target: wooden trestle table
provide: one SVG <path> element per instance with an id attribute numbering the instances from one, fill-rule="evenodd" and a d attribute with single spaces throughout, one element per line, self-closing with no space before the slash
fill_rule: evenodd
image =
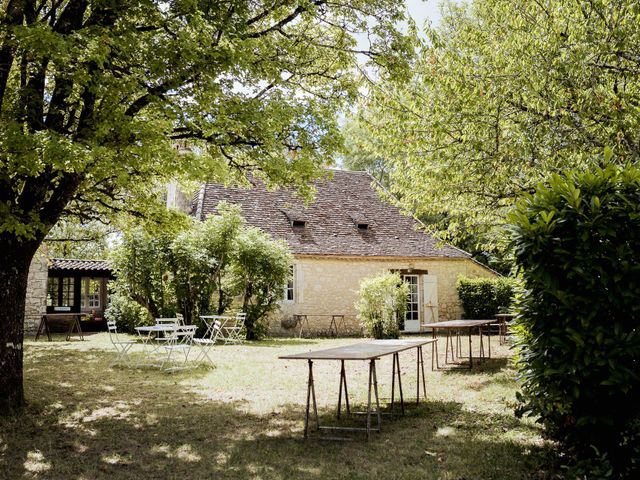
<path id="1" fill-rule="evenodd" d="M 408 340 L 380 340 L 337 347 L 328 349 L 281 356 L 280 359 L 295 360 L 308 360 L 308 380 L 304 432 L 305 440 L 309 435 L 309 423 L 311 403 L 313 404 L 313 413 L 316 426 L 316 430 L 325 430 L 359 432 L 365 432 L 368 440 L 372 430 L 379 432 L 381 427 L 381 414 L 375 361 L 386 355 L 393 355 L 393 361 L 391 403 L 391 415 L 393 415 L 395 400 L 395 383 L 397 378 L 402 413 L 404 413 L 404 400 L 402 388 L 399 358 L 399 353 L 414 348 L 417 352 L 417 391 L 416 402 L 419 403 L 421 384 L 423 392 L 426 397 L 426 384 L 424 376 L 424 364 L 422 346 L 437 342 L 435 338 L 421 338 Z M 345 361 L 369 361 L 368 394 L 366 416 L 366 427 L 357 427 L 324 426 L 320 425 L 318 416 L 313 373 L 313 362 L 320 360 L 338 360 L 341 364 L 337 416 L 339 420 L 341 414 L 343 389 L 347 413 L 351 413 L 350 409 L 345 368 Z M 377 417 L 377 425 L 372 427 L 371 418 L 374 413 Z M 372 411 L 372 393 L 377 408 Z M 338 437 L 331 437 L 331 439 L 343 439 Z"/>
<path id="2" fill-rule="evenodd" d="M 476 328 L 480 337 L 479 355 L 479 359 L 483 360 L 485 356 L 483 338 L 483 328 L 496 321 L 492 319 L 486 320 L 459 320 L 447 321 L 423 324 L 422 327 L 431 329 L 433 338 L 436 339 L 437 330 L 444 330 L 447 336 L 446 347 L 445 363 L 448 363 L 449 348 L 451 351 L 452 361 L 456 361 L 454 354 L 456 350 L 461 353 L 461 344 L 458 332 L 462 331 L 466 331 L 468 335 L 469 353 L 469 368 L 473 368 L 472 333 Z M 489 331 L 487 328 L 488 344 L 488 357 L 491 358 L 491 347 Z M 435 350 L 436 368 L 439 368 L 438 357 L 437 344 L 434 344 Z M 455 338 L 456 343 L 454 348 L 454 339 L 451 332 L 456 333 Z"/>
<path id="3" fill-rule="evenodd" d="M 81 340 L 85 340 L 83 334 L 80 324 L 80 319 L 87 314 L 85 313 L 69 312 L 63 313 L 50 313 L 42 315 L 35 337 L 35 341 L 37 341 L 42 333 L 46 333 L 49 342 L 53 340 L 50 333 L 49 322 L 52 321 L 64 322 L 68 323 L 68 329 L 66 338 L 67 342 L 75 332 Z"/>

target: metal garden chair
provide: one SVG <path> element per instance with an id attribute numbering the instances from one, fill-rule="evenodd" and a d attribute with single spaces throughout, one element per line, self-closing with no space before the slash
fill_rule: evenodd
<path id="1" fill-rule="evenodd" d="M 236 314 L 234 324 L 230 325 L 225 325 L 224 328 L 226 332 L 225 343 L 233 343 L 238 344 L 243 343 L 244 339 L 243 336 L 245 329 L 246 313 L 241 312 Z"/>
<path id="2" fill-rule="evenodd" d="M 131 340 L 121 340 L 117 331 L 116 321 L 111 320 L 107 322 L 108 330 L 111 342 L 116 350 L 117 354 L 116 358 L 109 364 L 108 369 L 123 361 L 126 365 L 131 366 L 131 359 L 129 355 L 129 350 L 138 342 Z"/>
<path id="3" fill-rule="evenodd" d="M 197 357 L 196 356 L 196 361 L 200 361 L 206 358 L 213 365 L 213 361 L 208 353 L 216 342 L 221 336 L 221 328 L 222 324 L 218 319 L 210 325 L 202 338 L 194 338 L 193 342 L 201 347 Z"/>
<path id="4" fill-rule="evenodd" d="M 189 325 L 185 326 L 177 326 L 171 337 L 167 337 L 167 344 L 163 346 L 167 355 L 160 368 L 167 371 L 177 370 L 185 367 L 188 360 L 188 356 L 192 346 L 193 340 L 197 327 L 194 325 Z M 177 355 L 180 361 L 175 360 Z M 183 364 L 181 368 L 179 365 L 179 362 Z M 181 354 L 184 358 L 183 359 L 179 358 Z M 166 369 L 164 365 L 168 365 Z"/>

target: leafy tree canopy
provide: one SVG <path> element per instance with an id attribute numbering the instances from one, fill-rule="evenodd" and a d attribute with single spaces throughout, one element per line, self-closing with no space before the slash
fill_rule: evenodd
<path id="1" fill-rule="evenodd" d="M 401 74 L 405 58 L 413 49 L 412 37 L 398 32 L 395 25 L 403 18 L 403 6 L 398 0 L 357 0 L 336 3 L 325 0 L 268 1 L 226 0 L 4 0 L 0 7 L 0 250 L 0 282 L 8 288 L 0 290 L 0 366 L 5 373 L 0 379 L 0 407 L 14 407 L 23 404 L 22 357 L 24 307 L 29 264 L 39 245 L 60 217 L 71 210 L 89 220 L 114 209 L 150 216 L 172 216 L 161 209 L 152 210 L 167 177 L 189 176 L 201 180 L 233 181 L 252 169 L 271 183 L 303 186 L 322 173 L 320 168 L 341 144 L 334 114 L 357 96 L 356 68 L 359 55 L 374 68 L 392 68 Z M 186 142 L 194 153 L 179 155 L 175 142 Z M 359 33 L 370 42 L 361 48 L 354 37 Z"/>
<path id="2" fill-rule="evenodd" d="M 467 4 L 450 3 L 445 9 L 440 27 L 427 29 L 427 37 L 409 83 L 386 81 L 373 86 L 369 98 L 361 104 L 356 120 L 359 140 L 363 140 L 360 149 L 368 149 L 370 158 L 385 158 L 393 191 L 410 211 L 436 219 L 450 239 L 464 239 L 472 231 L 480 249 L 495 250 L 504 236 L 496 231 L 519 193 L 532 190 L 537 182 L 568 166 L 590 166 L 607 146 L 613 149 L 619 162 L 634 161 L 640 148 L 640 56 L 639 3 L 623 0 L 580 1 L 476 0 Z"/>
<path id="3" fill-rule="evenodd" d="M 110 252 L 111 244 L 116 240 L 118 233 L 114 227 L 97 221 L 82 223 L 69 218 L 58 222 L 45 239 L 46 250 L 49 257 L 100 259 L 108 258 Z"/>
<path id="4" fill-rule="evenodd" d="M 339 145 L 334 113 L 357 94 L 353 70 L 359 52 L 377 66 L 399 65 L 398 54 L 407 52 L 411 42 L 393 27 L 403 16 L 399 3 L 391 0 L 363 0 L 341 3 L 320 0 L 289 2 L 112 0 L 67 0 L 59 1 L 9 0 L 0 15 L 0 232 L 20 238 L 42 237 L 58 218 L 57 213 L 67 207 L 95 217 L 96 206 L 132 209 L 133 200 L 149 204 L 157 192 L 151 180 L 155 175 L 192 175 L 200 178 L 228 178 L 230 165 L 238 172 L 256 168 L 271 182 L 304 185 Z M 176 156 L 176 141 L 190 142 L 203 155 Z M 357 52 L 354 33 L 369 31 L 371 41 L 365 50 Z"/>

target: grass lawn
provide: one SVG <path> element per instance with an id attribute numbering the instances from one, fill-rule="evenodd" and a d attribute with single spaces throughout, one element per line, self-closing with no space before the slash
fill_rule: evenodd
<path id="1" fill-rule="evenodd" d="M 512 414 L 515 391 L 514 372 L 508 363 L 509 349 L 492 343 L 494 358 L 471 371 L 431 371 L 430 348 L 425 348 L 427 402 L 409 406 L 405 416 L 391 420 L 383 418 L 382 433 L 374 433 L 368 443 L 361 435 L 348 442 L 302 440 L 306 386 L 307 362 L 278 360 L 279 355 L 358 342 L 353 339 L 280 339 L 239 346 L 215 346 L 212 353 L 216 366 L 166 374 L 153 368 L 132 369 L 124 367 L 106 368 L 114 356 L 106 333 L 87 336 L 85 341 L 25 342 L 25 386 L 28 405 L 20 416 L 0 418 L 0 479 L 40 478 L 65 479 L 232 478 L 311 479 L 501 479 L 546 478 L 545 467 L 551 447 L 541 439 L 539 428 L 529 420 L 519 420 Z M 323 423 L 334 421 L 339 381 L 339 362 L 316 362 L 314 366 L 319 412 Z M 366 402 L 367 362 L 346 363 L 351 405 Z M 415 352 L 400 354 L 405 397 L 416 398 Z M 381 398 L 389 399 L 391 387 L 391 357 L 385 357 L 377 363 Z"/>

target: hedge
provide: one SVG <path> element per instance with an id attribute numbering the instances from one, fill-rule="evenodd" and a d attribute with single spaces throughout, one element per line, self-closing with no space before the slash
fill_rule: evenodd
<path id="1" fill-rule="evenodd" d="M 514 280 L 507 278 L 469 278 L 461 276 L 457 282 L 457 292 L 463 308 L 465 319 L 483 319 L 494 318 L 497 313 L 507 313 L 511 311 L 514 295 Z"/>
<path id="2" fill-rule="evenodd" d="M 511 232 L 517 264 L 521 271 L 525 291 L 520 302 L 518 326 L 522 331 L 519 349 L 518 367 L 523 382 L 519 412 L 535 416 L 546 428 L 546 432 L 561 445 L 573 460 L 570 477 L 599 478 L 640 478 L 640 290 L 640 171 L 634 167 L 610 167 L 587 172 L 570 172 L 563 176 L 556 175 L 530 195 L 520 200 L 511 218 Z"/>

